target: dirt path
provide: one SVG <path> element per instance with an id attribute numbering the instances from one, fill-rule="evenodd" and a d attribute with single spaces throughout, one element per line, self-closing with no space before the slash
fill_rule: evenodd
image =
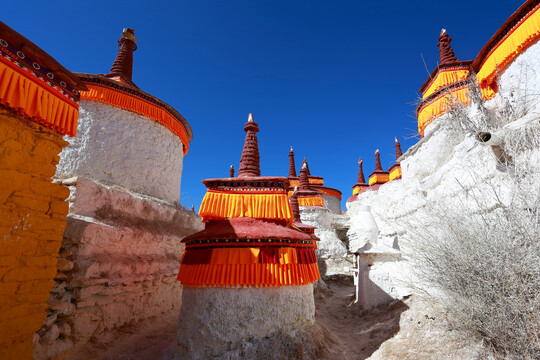
<path id="1" fill-rule="evenodd" d="M 341 348 L 346 355 L 346 360 L 353 360 L 366 359 L 385 341 L 393 336 L 399 329 L 400 314 L 407 309 L 406 305 L 399 301 L 371 312 L 365 312 L 356 304 L 349 305 L 355 288 L 348 282 L 342 279 L 326 281 L 331 293 L 316 293 L 315 300 L 317 321 L 331 333 L 341 344 Z M 176 341 L 177 321 L 177 313 L 162 316 L 143 323 L 125 327 L 114 335 L 86 345 L 76 356 L 77 360 L 95 359 L 116 360 L 143 360 L 166 359 L 171 358 L 172 347 Z"/>
<path id="2" fill-rule="evenodd" d="M 383 342 L 392 337 L 399 331 L 400 314 L 408 308 L 402 301 L 396 301 L 388 306 L 384 306 L 369 312 L 362 311 L 358 304 L 350 304 L 353 298 L 354 290 L 353 286 L 343 281 L 330 281 L 326 282 L 334 295 L 327 297 L 316 296 L 316 320 L 333 335 L 340 340 L 348 360 L 354 360 L 367 359 L 372 353 L 376 351 Z"/>

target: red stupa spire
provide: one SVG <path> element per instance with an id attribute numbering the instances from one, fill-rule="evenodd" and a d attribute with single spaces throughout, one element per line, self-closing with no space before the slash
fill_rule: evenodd
<path id="1" fill-rule="evenodd" d="M 258 146 L 258 142 L 256 134 L 259 131 L 258 126 L 253 119 L 253 115 L 250 113 L 246 124 L 244 128 L 246 135 L 238 173 L 238 177 L 256 177 L 260 176 L 260 160 Z"/>
<path id="2" fill-rule="evenodd" d="M 289 200 L 293 216 L 293 222 L 294 226 L 304 232 L 314 236 L 314 232 L 316 227 L 312 226 L 302 223 L 300 216 L 300 211 L 298 199 L 298 189 L 296 186 Z"/>
<path id="3" fill-rule="evenodd" d="M 442 29 L 439 38 L 439 43 L 438 43 L 440 59 L 440 65 L 443 65 L 451 63 L 459 62 L 458 58 L 456 57 L 450 44 L 452 40 L 448 34 L 447 34 L 445 29 Z"/>
<path id="4" fill-rule="evenodd" d="M 389 175 L 389 179 L 390 181 L 402 178 L 402 174 L 400 164 L 398 160 L 402 155 L 402 152 L 400 144 L 396 136 L 395 138 L 396 160 L 395 164 L 394 164 L 388 169 Z"/>
<path id="5" fill-rule="evenodd" d="M 380 156 L 379 149 L 376 149 L 375 153 L 376 163 L 375 168 L 375 172 L 379 171 L 383 171 L 380 159 Z"/>
<path id="6" fill-rule="evenodd" d="M 300 213 L 298 201 L 297 192 L 297 188 L 295 187 L 294 191 L 290 199 L 291 208 L 293 216 L 293 223 L 297 223 L 301 222 L 300 217 Z"/>
<path id="7" fill-rule="evenodd" d="M 230 167 L 229 176 L 230 178 L 234 178 L 235 170 L 234 171 L 234 167 L 232 164 Z"/>
<path id="8" fill-rule="evenodd" d="M 399 141 L 398 141 L 397 137 L 395 137 L 395 141 L 396 155 L 396 162 L 402 156 L 402 152 Z"/>
<path id="9" fill-rule="evenodd" d="M 358 175 L 357 184 L 365 184 L 365 180 L 363 172 L 363 161 L 360 156 L 358 163 L 359 165 L 359 170 Z"/>
<path id="10" fill-rule="evenodd" d="M 305 156 L 302 164 L 302 168 L 303 167 L 305 166 L 307 170 L 307 174 L 308 176 L 311 175 L 310 172 L 308 164 L 306 159 Z"/>
<path id="11" fill-rule="evenodd" d="M 121 37 L 118 42 L 120 48 L 111 69 L 110 73 L 104 76 L 111 77 L 120 77 L 123 81 L 135 86 L 135 85 L 132 81 L 133 53 L 137 48 L 136 44 L 137 40 L 134 34 L 134 29 L 127 28 L 123 30 Z"/>
<path id="12" fill-rule="evenodd" d="M 295 166 L 294 156 L 293 147 L 291 146 L 289 154 L 289 174 L 288 176 L 289 178 L 297 176 Z"/>
<path id="13" fill-rule="evenodd" d="M 389 172 L 383 170 L 382 167 L 380 157 L 379 149 L 378 148 L 375 152 L 375 161 L 376 159 L 375 169 L 372 174 L 370 174 L 369 178 L 369 182 L 370 188 L 374 190 L 378 189 L 379 186 L 389 181 Z"/>
<path id="14" fill-rule="evenodd" d="M 306 160 L 304 158 L 304 162 L 300 171 L 299 183 L 300 185 L 300 190 L 310 190 L 309 180 L 308 175 L 308 168 Z"/>
<path id="15" fill-rule="evenodd" d="M 358 175 L 357 182 L 353 187 L 353 196 L 346 201 L 349 202 L 354 201 L 357 199 L 357 195 L 365 191 L 369 186 L 365 181 L 365 179 L 363 171 L 363 161 L 360 156 L 358 161 L 359 169 Z"/>

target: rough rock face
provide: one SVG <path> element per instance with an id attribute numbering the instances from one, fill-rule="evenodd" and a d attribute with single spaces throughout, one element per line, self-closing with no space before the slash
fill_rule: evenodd
<path id="1" fill-rule="evenodd" d="M 435 307 L 430 302 L 426 302 L 422 298 L 414 296 L 404 301 L 408 309 L 400 314 L 397 334 L 383 343 L 378 348 L 368 359 L 373 360 L 431 359 L 451 360 L 458 359 L 482 360 L 493 359 L 486 354 L 479 339 L 465 337 L 458 331 L 451 331 L 450 325 L 444 320 L 445 316 L 443 311 Z"/>
<path id="2" fill-rule="evenodd" d="M 171 202 L 178 202 L 180 197 L 180 186 L 183 162 L 183 146 L 180 138 L 164 126 L 149 118 L 110 105 L 89 100 L 81 100 L 77 137 L 67 139 L 70 143 L 60 154 L 61 159 L 57 168 L 56 177 L 63 179 L 78 176 L 93 179 L 105 184 L 120 186 L 142 194 L 148 195 Z"/>
<path id="3" fill-rule="evenodd" d="M 430 123 L 425 130 L 425 137 L 403 155 L 401 162 L 403 176 L 401 180 L 388 182 L 375 191 L 367 191 L 358 195 L 358 200 L 347 204 L 351 225 L 348 235 L 351 242 L 358 242 L 359 246 L 363 238 L 363 230 L 359 220 L 365 206 L 369 206 L 379 229 L 378 241 L 380 245 L 407 252 L 407 241 L 413 241 L 420 222 L 425 226 L 436 227 L 436 223 L 431 224 L 431 212 L 452 209 L 465 209 L 471 215 L 495 211 L 498 207 L 497 200 L 508 203 L 513 195 L 510 191 L 512 179 L 509 174 L 514 168 L 499 163 L 490 146 L 485 146 L 476 141 L 473 133 L 467 133 L 447 114 Z M 540 68 L 540 44 L 536 44 L 525 51 L 500 75 L 499 94 L 484 104 L 489 111 L 511 111 L 506 117 L 507 125 L 499 124 L 500 137 L 511 136 L 537 123 L 540 112 L 538 73 L 534 69 Z M 406 262 L 386 262 L 380 272 L 373 268 L 370 272 L 370 280 L 398 284 L 398 293 L 406 293 L 405 287 L 414 281 L 412 272 Z M 538 178 L 533 174 L 540 174 L 540 149 L 525 150 L 515 161 L 528 164 L 526 171 L 531 178 Z M 540 191 L 537 181 L 519 186 L 525 186 L 524 193 L 529 193 L 532 200 Z M 468 106 L 465 111 L 469 119 L 478 119 L 478 112 L 474 106 Z M 390 277 L 383 274 L 383 269 Z"/>
<path id="4" fill-rule="evenodd" d="M 38 333 L 40 337 L 34 351 L 34 358 L 39 359 L 55 357 L 69 358 L 73 351 L 90 340 L 99 341 L 99 337 L 125 325 L 172 311 L 178 312 L 181 302 L 181 287 L 176 280 L 179 261 L 183 251 L 180 241 L 183 237 L 202 229 L 203 225 L 198 216 L 178 205 L 174 206 L 156 199 L 128 192 L 122 189 L 109 187 L 83 178 L 63 182 L 70 188 L 70 211 L 58 262 L 58 271 L 49 301 L 49 316 Z"/>
<path id="5" fill-rule="evenodd" d="M 182 295 L 182 309 L 179 317 L 178 346 L 177 357 L 182 360 L 215 358 L 230 359 L 242 359 L 246 353 L 258 353 L 263 349 L 278 344 L 270 338 L 283 339 L 291 337 L 291 344 L 297 344 L 298 339 L 292 338 L 300 336 L 304 328 L 306 331 L 315 326 L 315 309 L 313 295 L 313 284 L 308 285 L 259 288 L 185 288 Z M 205 301 L 207 311 L 201 312 L 184 311 L 194 307 L 188 305 Z M 190 334 L 189 339 L 184 338 L 183 334 Z"/>
<path id="6" fill-rule="evenodd" d="M 346 235 L 346 216 L 334 214 L 330 210 L 319 207 L 301 207 L 301 218 L 302 222 L 308 225 L 316 226 L 315 235 L 321 240 L 317 243 L 318 249 L 316 250 L 321 276 L 337 274 L 344 274 L 344 266 L 351 266 L 352 260 L 351 255 L 348 254 Z"/>
<path id="7" fill-rule="evenodd" d="M 350 251 L 354 253 L 367 243 L 376 244 L 378 240 L 379 230 L 368 206 L 360 205 L 356 209 L 357 211 L 350 212 L 349 228 L 347 232 L 349 241 L 348 246 Z"/>

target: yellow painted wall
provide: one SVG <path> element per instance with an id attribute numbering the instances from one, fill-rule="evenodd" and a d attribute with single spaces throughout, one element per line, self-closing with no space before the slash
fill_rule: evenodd
<path id="1" fill-rule="evenodd" d="M 0 359 L 31 359 L 34 332 L 40 329 L 46 317 L 47 302 L 56 272 L 57 257 L 60 247 L 68 210 L 67 198 L 70 191 L 65 187 L 52 183 L 51 178 L 55 172 L 61 149 L 68 144 L 57 133 L 16 116 L 4 109 L 0 109 Z"/>

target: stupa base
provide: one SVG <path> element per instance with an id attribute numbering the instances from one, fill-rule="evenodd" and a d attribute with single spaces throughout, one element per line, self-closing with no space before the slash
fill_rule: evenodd
<path id="1" fill-rule="evenodd" d="M 179 321 L 177 359 L 197 359 L 218 358 L 231 359 L 260 358 L 259 353 L 264 354 L 263 358 L 302 358 L 309 353 L 316 354 L 324 343 L 324 330 L 315 324 L 315 310 L 312 285 L 259 288 L 183 288 L 182 305 Z M 275 353 L 275 357 L 270 352 Z"/>

